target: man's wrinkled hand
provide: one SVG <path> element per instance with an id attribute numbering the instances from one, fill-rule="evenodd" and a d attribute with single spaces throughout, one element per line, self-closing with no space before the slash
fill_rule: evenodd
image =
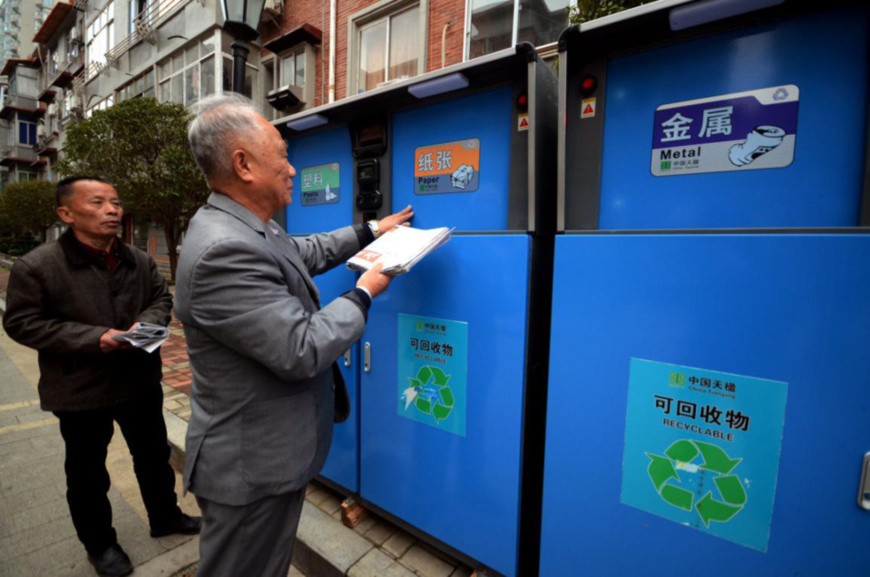
<path id="1" fill-rule="evenodd" d="M 357 282 L 356 286 L 366 288 L 373 299 L 386 290 L 393 278 L 381 273 L 383 267 L 383 263 L 377 263 L 370 269 L 363 274 Z"/>
<path id="2" fill-rule="evenodd" d="M 120 334 L 127 331 L 122 331 L 114 329 L 108 329 L 100 338 L 99 345 L 102 352 L 107 353 L 117 350 L 129 349 L 133 346 L 129 343 L 115 340 L 111 337 L 116 334 Z"/>
<path id="3" fill-rule="evenodd" d="M 401 211 L 388 216 L 380 220 L 378 223 L 379 234 L 383 234 L 391 230 L 396 226 L 401 225 L 409 225 L 408 221 L 413 218 L 414 215 L 411 204 Z"/>

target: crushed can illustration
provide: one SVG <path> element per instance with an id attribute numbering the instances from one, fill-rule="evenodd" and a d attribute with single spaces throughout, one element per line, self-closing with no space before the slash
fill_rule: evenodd
<path id="1" fill-rule="evenodd" d="M 729 151 L 729 158 L 732 164 L 736 166 L 743 166 L 752 163 L 754 160 L 776 148 L 781 144 L 786 133 L 782 128 L 767 125 L 757 127 L 751 132 L 747 136 L 746 140 L 742 143 L 732 146 Z"/>

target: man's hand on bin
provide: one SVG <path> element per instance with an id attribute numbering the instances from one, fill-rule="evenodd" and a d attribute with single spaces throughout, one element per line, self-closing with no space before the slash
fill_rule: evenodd
<path id="1" fill-rule="evenodd" d="M 380 220 L 378 223 L 379 234 L 383 234 L 394 228 L 396 226 L 403 224 L 407 226 L 409 220 L 413 218 L 414 214 L 410 205 L 401 211 L 388 216 Z"/>

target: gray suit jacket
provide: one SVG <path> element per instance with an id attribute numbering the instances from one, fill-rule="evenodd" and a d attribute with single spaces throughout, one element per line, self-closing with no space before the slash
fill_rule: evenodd
<path id="1" fill-rule="evenodd" d="M 319 309 L 319 294 L 310 277 L 342 263 L 360 249 L 367 238 L 361 227 L 349 227 L 300 239 L 289 238 L 274 220 L 267 226 L 251 212 L 221 193 L 213 193 L 190 223 L 177 269 L 176 314 L 184 325 L 193 377 L 190 422 L 187 434 L 184 488 L 203 498 L 229 505 L 244 505 L 258 499 L 299 489 L 321 470 L 331 443 L 334 403 L 332 363 L 363 334 L 368 303 L 352 292 Z"/>

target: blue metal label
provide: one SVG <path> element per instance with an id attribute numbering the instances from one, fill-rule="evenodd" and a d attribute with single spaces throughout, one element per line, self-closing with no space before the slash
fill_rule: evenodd
<path id="1" fill-rule="evenodd" d="M 307 206 L 329 204 L 334 204 L 340 202 L 340 166 L 338 162 L 301 169 L 302 197 L 302 206 Z"/>
<path id="2" fill-rule="evenodd" d="M 626 422 L 621 502 L 628 505 L 722 538 L 763 552 L 767 551 L 779 462 L 788 383 L 632 358 Z"/>
<path id="3" fill-rule="evenodd" d="M 794 158 L 799 98 L 799 88 L 794 85 L 786 85 L 662 105 L 655 110 L 654 120 L 651 171 L 654 176 L 665 176 L 779 168 L 789 166 Z"/>
<path id="4" fill-rule="evenodd" d="M 398 415 L 465 437 L 466 425 L 467 339 L 468 326 L 466 322 L 398 314 Z"/>

